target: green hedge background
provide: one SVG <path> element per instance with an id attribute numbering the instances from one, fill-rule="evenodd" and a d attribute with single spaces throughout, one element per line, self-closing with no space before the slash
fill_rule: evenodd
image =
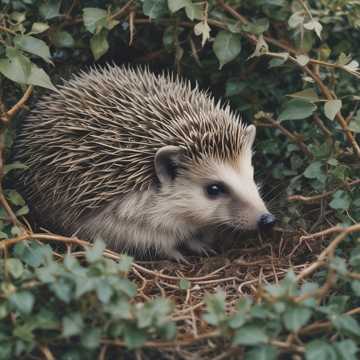
<path id="1" fill-rule="evenodd" d="M 69 0 L 0 0 L 0 112 L 1 116 L 0 159 L 0 175 L 2 180 L 0 221 L 0 359 L 33 358 L 58 359 L 153 358 L 169 354 L 186 359 L 190 350 L 199 358 L 294 359 L 358 359 L 360 339 L 360 180 L 360 68 L 360 2 L 345 0 L 237 0 L 223 1 L 167 0 L 91 1 Z M 164 297 L 160 290 L 144 295 L 135 275 L 141 273 L 158 279 L 165 264 L 139 265 L 127 256 L 108 252 L 102 243 L 91 245 L 54 235 L 32 233 L 24 217 L 29 211 L 27 204 L 11 184 L 11 174 L 22 169 L 24 164 L 11 162 L 11 147 L 16 129 L 27 112 L 42 93 L 52 90 L 64 78 L 95 63 L 101 66 L 107 62 L 145 66 L 156 72 L 170 70 L 195 82 L 231 104 L 232 108 L 241 112 L 245 121 L 258 126 L 255 160 L 258 179 L 264 183 L 264 195 L 279 218 L 275 242 L 285 241 L 290 247 L 303 249 L 295 262 L 304 265 L 278 274 L 281 281 L 272 284 L 261 281 L 248 298 L 229 293 L 226 287 L 214 286 L 201 292 L 201 302 L 193 316 L 199 325 L 198 333 L 184 333 L 186 320 L 179 316 L 178 302 L 184 302 L 192 291 L 195 280 L 172 269 L 176 276 L 169 278 L 180 294 L 177 298 Z M 293 257 L 287 256 L 287 269 L 293 264 Z M 83 250 L 73 253 L 74 244 Z"/>

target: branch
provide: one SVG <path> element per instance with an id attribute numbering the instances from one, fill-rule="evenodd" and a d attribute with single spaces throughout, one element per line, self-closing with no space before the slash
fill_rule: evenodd
<path id="1" fill-rule="evenodd" d="M 337 187 L 336 189 L 322 193 L 321 194 L 308 197 L 301 195 L 294 195 L 288 196 L 288 201 L 301 201 L 305 203 L 313 203 L 323 199 L 331 195 L 336 192 L 338 189 Z M 350 187 L 355 185 L 360 184 L 360 179 L 357 179 L 350 182 L 343 184 L 340 188 L 346 187 Z"/>
<path id="2" fill-rule="evenodd" d="M 262 112 L 260 112 L 255 116 L 255 120 L 261 120 L 259 119 L 265 120 L 271 124 L 271 127 L 279 129 L 289 140 L 297 144 L 303 153 L 310 158 L 313 158 L 313 156 L 309 149 L 307 147 L 305 143 L 296 135 L 295 135 L 288 130 L 284 127 L 277 121 L 272 118 L 271 114 Z M 256 123 L 257 126 L 262 126 L 262 124 Z"/>
<path id="3" fill-rule="evenodd" d="M 25 105 L 32 93 L 33 88 L 31 84 L 25 92 L 19 101 L 9 110 L 5 113 L 1 115 L 0 119 L 4 124 L 8 124 L 10 121 L 24 105 Z"/>

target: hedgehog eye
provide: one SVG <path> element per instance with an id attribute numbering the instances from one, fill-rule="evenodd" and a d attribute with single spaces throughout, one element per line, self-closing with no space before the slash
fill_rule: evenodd
<path id="1" fill-rule="evenodd" d="M 227 193 L 226 187 L 223 183 L 219 182 L 215 183 L 212 183 L 208 185 L 205 187 L 205 191 L 208 197 L 212 199 L 216 198 Z"/>

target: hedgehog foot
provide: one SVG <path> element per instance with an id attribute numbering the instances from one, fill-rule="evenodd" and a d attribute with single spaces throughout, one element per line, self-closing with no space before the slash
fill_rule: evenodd
<path id="1" fill-rule="evenodd" d="M 170 258 L 174 260 L 180 264 L 192 265 L 191 264 L 186 258 L 181 254 L 181 252 L 175 249 L 170 250 L 167 254 Z"/>
<path id="2" fill-rule="evenodd" d="M 189 249 L 190 250 L 201 256 L 205 256 L 207 257 L 211 256 L 208 254 L 217 255 L 217 253 L 210 245 L 197 240 L 193 240 L 191 241 L 190 241 L 186 244 Z"/>

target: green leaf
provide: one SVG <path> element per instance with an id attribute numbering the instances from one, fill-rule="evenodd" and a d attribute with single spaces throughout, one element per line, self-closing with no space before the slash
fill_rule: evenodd
<path id="1" fill-rule="evenodd" d="M 323 182 L 326 180 L 326 176 L 323 171 L 323 163 L 320 161 L 314 161 L 305 169 L 304 174 L 305 177 L 311 179 L 316 179 L 322 182 Z"/>
<path id="2" fill-rule="evenodd" d="M 57 31 L 51 36 L 51 40 L 53 44 L 57 47 L 68 47 L 70 48 L 74 46 L 74 40 L 72 36 L 69 32 L 65 31 Z"/>
<path id="3" fill-rule="evenodd" d="M 191 282 L 189 280 L 182 278 L 179 282 L 179 286 L 181 290 L 187 290 L 191 288 Z"/>
<path id="4" fill-rule="evenodd" d="M 169 10 L 173 13 L 174 13 L 188 5 L 188 3 L 191 1 L 187 0 L 169 0 L 167 1 Z"/>
<path id="5" fill-rule="evenodd" d="M 308 322 L 312 314 L 311 310 L 307 308 L 298 306 L 292 306 L 288 307 L 283 315 L 283 319 L 285 326 L 288 330 L 292 332 L 296 332 L 303 326 Z"/>
<path id="6" fill-rule="evenodd" d="M 62 321 L 62 328 L 63 326 L 62 336 L 67 337 L 69 337 L 80 334 L 82 332 L 84 325 L 82 317 L 83 316 L 79 313 L 74 313 L 72 314 L 64 317 Z"/>
<path id="7" fill-rule="evenodd" d="M 85 28 L 90 32 L 94 34 L 97 29 L 98 25 L 105 20 L 106 20 L 107 16 L 108 15 L 106 10 L 98 8 L 84 8 L 83 11 L 83 19 Z"/>
<path id="8" fill-rule="evenodd" d="M 24 271 L 24 268 L 22 262 L 18 259 L 14 258 L 10 258 L 5 260 L 6 267 L 9 272 L 15 279 L 20 278 Z"/>
<path id="9" fill-rule="evenodd" d="M 345 260 L 344 259 L 337 256 L 330 260 L 330 268 L 335 270 L 341 275 L 346 275 L 347 273 L 347 265 Z"/>
<path id="10" fill-rule="evenodd" d="M 51 19 L 56 17 L 60 15 L 59 10 L 60 10 L 61 2 L 62 1 L 56 0 L 47 0 L 46 2 L 41 4 L 39 8 L 39 11 L 41 15 L 44 19 Z"/>
<path id="11" fill-rule="evenodd" d="M 4 167 L 4 175 L 7 175 L 10 171 L 17 170 L 23 170 L 28 169 L 28 166 L 18 161 L 15 161 L 15 162 L 8 164 L 7 163 Z"/>
<path id="12" fill-rule="evenodd" d="M 101 329 L 91 328 L 82 333 L 81 339 L 81 343 L 85 348 L 90 349 L 95 349 L 99 346 L 101 338 Z"/>
<path id="13" fill-rule="evenodd" d="M 246 89 L 248 85 L 247 83 L 243 81 L 233 80 L 229 80 L 226 82 L 225 95 L 226 97 L 235 96 L 233 95 L 238 95 Z"/>
<path id="14" fill-rule="evenodd" d="M 351 197 L 348 192 L 347 192 L 343 190 L 337 190 L 332 196 L 332 200 L 329 204 L 331 208 L 338 210 L 348 210 L 350 206 L 351 202 Z"/>
<path id="15" fill-rule="evenodd" d="M 356 281 L 352 281 L 351 285 L 352 289 L 357 296 L 360 297 L 360 280 L 354 280 Z"/>
<path id="16" fill-rule="evenodd" d="M 338 112 L 341 110 L 342 105 L 342 101 L 340 100 L 330 100 L 326 102 L 324 106 L 324 112 L 328 119 L 333 120 Z"/>
<path id="17" fill-rule="evenodd" d="M 27 314 L 31 313 L 32 309 L 35 302 L 35 298 L 34 298 L 33 294 L 27 291 L 20 291 L 12 294 L 9 299 L 11 305 L 12 304 L 15 308 L 15 309 L 21 313 Z"/>
<path id="18" fill-rule="evenodd" d="M 128 324 L 130 325 L 127 325 L 124 331 L 124 340 L 127 347 L 131 350 L 139 348 L 144 344 L 147 339 L 147 337 L 145 331 L 143 330 L 138 329 L 132 325 Z"/>
<path id="19" fill-rule="evenodd" d="M 279 351 L 275 348 L 269 345 L 263 345 L 255 348 L 245 354 L 245 360 L 277 360 L 279 355 Z"/>
<path id="20" fill-rule="evenodd" d="M 335 315 L 331 317 L 331 320 L 336 329 L 345 334 L 351 336 L 359 337 L 360 333 L 360 326 L 358 322 L 352 317 L 350 315 L 342 314 L 340 315 Z"/>
<path id="21" fill-rule="evenodd" d="M 315 102 L 319 100 L 318 96 L 314 88 L 307 88 L 307 89 L 287 95 L 287 96 L 299 99 L 304 100 L 308 102 Z"/>
<path id="22" fill-rule="evenodd" d="M 90 43 L 91 50 L 95 59 L 96 60 L 97 60 L 107 52 L 109 48 L 109 44 L 107 40 L 108 31 L 106 29 L 102 29 L 99 33 L 96 34 L 91 38 Z"/>
<path id="23" fill-rule="evenodd" d="M 264 328 L 259 326 L 253 325 L 245 325 L 236 331 L 232 341 L 233 345 L 256 345 L 264 343 L 268 341 L 268 337 L 264 330 Z"/>
<path id="24" fill-rule="evenodd" d="M 143 3 L 143 14 L 153 19 L 155 19 L 159 18 L 168 13 L 167 0 L 144 0 Z"/>
<path id="25" fill-rule="evenodd" d="M 190 1 L 189 1 L 185 8 L 185 12 L 188 18 L 192 21 L 195 19 L 201 20 L 203 17 L 203 4 L 201 3 L 193 3 Z"/>
<path id="26" fill-rule="evenodd" d="M 226 64 L 233 60 L 238 56 L 241 51 L 241 35 L 235 34 L 221 30 L 217 35 L 214 42 L 213 46 L 213 50 L 220 64 L 219 69 L 220 69 Z"/>
<path id="27" fill-rule="evenodd" d="M 308 101 L 306 101 L 299 99 L 294 99 L 289 101 L 285 104 L 284 108 L 280 114 L 278 119 L 279 121 L 292 120 L 304 119 L 312 115 L 313 113 L 316 109 L 316 105 Z"/>
<path id="28" fill-rule="evenodd" d="M 86 258 L 89 263 L 92 263 L 102 259 L 103 252 L 105 249 L 105 244 L 101 239 L 100 241 L 99 239 L 95 241 L 93 247 L 89 248 L 86 249 Z"/>
<path id="29" fill-rule="evenodd" d="M 21 195 L 15 190 L 7 190 L 6 193 L 6 197 L 13 205 L 22 206 L 25 204 L 25 201 Z"/>
<path id="30" fill-rule="evenodd" d="M 269 26 L 269 20 L 266 18 L 260 18 L 262 19 L 258 19 L 253 22 L 249 22 L 243 25 L 242 28 L 245 32 L 253 33 L 254 34 L 259 35 L 263 33 L 268 30 Z"/>
<path id="31" fill-rule="evenodd" d="M 305 356 L 306 360 L 337 360 L 336 352 L 332 346 L 321 340 L 315 340 L 310 342 L 306 345 L 306 349 Z"/>
<path id="32" fill-rule="evenodd" d="M 122 254 L 120 259 L 118 263 L 118 270 L 123 273 L 128 273 L 130 270 L 133 263 L 133 257 L 129 256 L 125 254 Z"/>
<path id="33" fill-rule="evenodd" d="M 31 63 L 24 55 L 18 54 L 20 55 L 15 56 L 10 59 L 0 59 L 0 73 L 9 79 L 15 82 L 22 84 L 26 84 L 31 71 Z"/>
<path id="34" fill-rule="evenodd" d="M 339 358 L 339 360 L 356 360 L 359 358 L 356 356 L 357 350 L 358 352 L 358 347 L 355 342 L 349 339 L 345 340 L 343 340 L 335 343 L 334 345 Z"/>
<path id="35" fill-rule="evenodd" d="M 354 116 L 349 125 L 348 128 L 352 131 L 356 133 L 360 133 L 360 110 L 358 110 L 356 116 Z"/>
<path id="36" fill-rule="evenodd" d="M 55 91 L 57 91 L 56 87 L 53 85 L 49 77 L 44 70 L 40 68 L 32 62 L 31 67 L 31 71 L 27 81 L 28 84 L 34 85 L 49 89 Z"/>
<path id="37" fill-rule="evenodd" d="M 14 41 L 15 46 L 20 49 L 29 53 L 36 55 L 40 57 L 47 62 L 51 62 L 50 59 L 50 53 L 49 48 L 45 42 L 44 41 L 32 36 L 26 35 L 17 35 L 19 36 L 15 36 Z"/>
<path id="38" fill-rule="evenodd" d="M 34 22 L 32 25 L 31 31 L 30 34 L 37 34 L 42 33 L 49 29 L 49 25 L 47 23 L 39 22 Z"/>

